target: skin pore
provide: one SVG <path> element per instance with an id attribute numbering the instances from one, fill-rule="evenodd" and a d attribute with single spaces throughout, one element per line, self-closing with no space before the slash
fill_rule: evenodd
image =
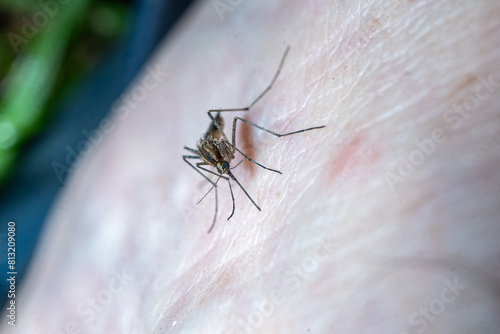
<path id="1" fill-rule="evenodd" d="M 110 114 L 111 126 L 100 128 L 106 139 L 87 154 L 66 184 L 48 222 L 36 257 L 17 299 L 21 315 L 15 328 L 0 323 L 1 333 L 430 333 L 493 332 L 499 325 L 499 286 L 500 98 L 500 3 L 494 0 L 472 1 L 222 1 L 199 1 L 157 51 L 148 66 Z M 260 213 L 233 183 L 236 211 L 228 222 L 232 204 L 227 182 L 219 181 L 219 213 L 213 232 L 206 234 L 213 217 L 214 193 L 195 205 L 211 186 L 181 159 L 183 145 L 193 147 L 210 124 L 207 109 L 245 107 L 269 84 L 287 44 L 292 47 L 282 71 L 271 91 L 247 113 L 223 115 L 228 136 L 234 115 L 280 133 L 321 125 L 326 128 L 280 138 L 239 123 L 237 146 L 259 162 L 284 174 L 272 173 L 245 161 L 232 171 L 261 209 Z"/>

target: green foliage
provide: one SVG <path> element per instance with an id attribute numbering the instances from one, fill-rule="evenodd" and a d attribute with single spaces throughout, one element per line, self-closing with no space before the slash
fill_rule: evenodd
<path id="1" fill-rule="evenodd" d="M 81 0 L 0 0 L 0 26 L 1 32 L 0 49 L 0 183 L 7 176 L 22 148 L 22 144 L 39 132 L 50 118 L 51 107 L 60 100 L 85 72 L 93 68 L 107 48 L 122 35 L 128 20 L 128 8 L 121 2 Z"/>

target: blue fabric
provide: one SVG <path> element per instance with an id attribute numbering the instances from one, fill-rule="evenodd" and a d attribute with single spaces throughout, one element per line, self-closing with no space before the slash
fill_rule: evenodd
<path id="1" fill-rule="evenodd" d="M 16 224 L 16 269 L 17 273 L 16 290 L 20 288 L 20 283 L 32 256 L 44 221 L 54 199 L 63 186 L 52 166 L 53 162 L 65 163 L 67 154 L 66 146 L 76 149 L 78 143 L 88 139 L 82 131 L 92 132 L 110 109 L 112 104 L 120 95 L 137 73 L 161 39 L 182 14 L 191 2 L 190 0 L 139 0 L 133 3 L 134 15 L 128 32 L 122 42 L 81 85 L 72 95 L 57 108 L 57 118 L 53 120 L 44 133 L 29 144 L 17 163 L 15 171 L 0 193 L 0 305 L 4 305 L 7 298 L 7 232 L 7 223 L 13 220 Z"/>

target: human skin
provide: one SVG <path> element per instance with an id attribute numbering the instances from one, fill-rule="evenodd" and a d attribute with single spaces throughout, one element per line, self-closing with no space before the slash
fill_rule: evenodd
<path id="1" fill-rule="evenodd" d="M 466 1 L 245 1 L 219 16 L 212 0 L 198 3 L 164 42 L 149 64 L 168 73 L 155 88 L 148 89 L 144 100 L 131 93 L 144 83 L 140 77 L 126 94 L 133 107 L 114 110 L 104 141 L 87 154 L 67 183 L 51 214 L 38 253 L 17 299 L 19 316 L 15 329 L 2 320 L 1 333 L 455 333 L 494 333 L 499 327 L 500 169 L 500 87 L 500 1 L 488 0 L 478 2 Z M 272 130 L 282 133 L 323 124 L 325 128 L 282 138 L 251 128 L 244 134 L 242 145 L 258 163 L 282 171 L 282 176 L 245 162 L 232 171 L 261 209 L 260 213 L 233 182 L 236 213 L 227 221 L 233 205 L 226 181 L 219 180 L 219 216 L 212 232 L 207 234 L 214 212 L 214 191 L 196 205 L 209 188 L 201 176 L 181 160 L 183 146 L 193 147 L 209 125 L 206 109 L 247 106 L 271 80 L 287 44 L 292 48 L 274 88 L 243 117 Z M 226 133 L 230 135 L 232 114 L 225 114 Z"/>

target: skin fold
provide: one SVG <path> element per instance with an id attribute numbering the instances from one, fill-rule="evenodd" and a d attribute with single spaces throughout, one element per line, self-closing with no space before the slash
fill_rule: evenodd
<path id="1" fill-rule="evenodd" d="M 159 48 L 147 66 L 99 128 L 105 139 L 90 143 L 91 150 L 82 157 L 55 204 L 33 264 L 17 298 L 19 315 L 16 327 L 8 326 L 3 315 L 0 333 L 494 333 L 500 324 L 499 306 L 500 128 L 500 2 L 494 0 L 474 1 L 221 1 L 199 1 Z M 209 126 L 208 109 L 246 107 L 270 83 L 287 44 L 292 47 L 274 87 L 247 113 L 223 114 L 226 134 L 230 137 L 233 117 L 237 115 L 281 134 L 323 124 L 326 128 L 280 138 L 240 123 L 236 145 L 261 164 L 282 171 L 282 176 L 246 162 L 231 171 L 261 208 L 261 213 L 233 182 L 236 211 L 228 222 L 232 204 L 227 181 L 218 181 L 219 214 L 213 231 L 208 235 L 216 201 L 213 191 L 197 205 L 211 186 L 181 159 L 184 146 L 194 147 Z M 243 158 L 237 153 L 232 167 Z"/>

